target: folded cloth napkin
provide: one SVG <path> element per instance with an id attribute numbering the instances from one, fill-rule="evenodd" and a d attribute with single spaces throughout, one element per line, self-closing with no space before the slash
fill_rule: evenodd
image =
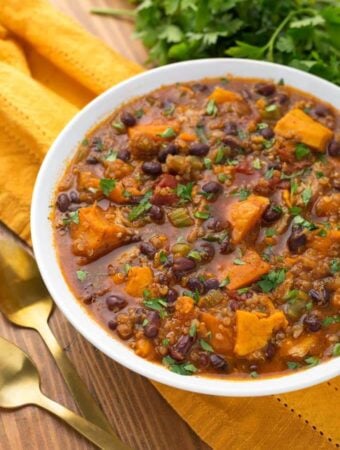
<path id="1" fill-rule="evenodd" d="M 140 72 L 142 68 L 117 54 L 68 18 L 58 12 L 45 0 L 7 0 L 0 3 L 0 219 L 25 240 L 29 241 L 29 214 L 32 189 L 39 166 L 51 143 L 58 133 L 78 110 L 98 94 L 118 82 Z M 316 387 L 289 394 L 258 398 L 220 398 L 185 392 L 155 383 L 155 387 L 201 438 L 213 448 L 220 450 L 230 448 L 240 450 L 303 449 L 307 448 L 332 449 L 340 440 L 340 431 L 338 415 L 340 381 L 336 379 Z"/>

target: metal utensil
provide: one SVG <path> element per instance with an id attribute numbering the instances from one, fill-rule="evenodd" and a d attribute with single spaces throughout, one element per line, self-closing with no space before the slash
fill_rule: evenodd
<path id="1" fill-rule="evenodd" d="M 119 441 L 106 418 L 91 396 L 86 386 L 77 373 L 74 367 L 56 340 L 48 325 L 48 319 L 52 311 L 53 305 L 52 299 L 44 285 L 33 257 L 13 240 L 0 234 L 0 310 L 8 320 L 19 326 L 35 329 L 42 337 L 54 358 L 67 385 L 82 413 L 87 419 L 108 432 L 112 434 L 112 438 L 118 445 Z"/>
<path id="2" fill-rule="evenodd" d="M 40 380 L 38 372 L 35 366 L 27 355 L 18 347 L 3 338 L 0 338 L 0 407 L 5 408 L 16 408 L 32 404 L 36 405 L 50 412 L 63 420 L 89 440 L 102 449 L 119 450 L 128 450 L 124 444 L 120 443 L 110 434 L 42 394 L 40 387 Z"/>

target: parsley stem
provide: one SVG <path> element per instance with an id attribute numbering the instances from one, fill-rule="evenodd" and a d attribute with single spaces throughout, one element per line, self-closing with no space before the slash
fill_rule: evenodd
<path id="1" fill-rule="evenodd" d="M 272 35 L 270 39 L 266 45 L 265 45 L 264 49 L 268 51 L 267 55 L 267 59 L 270 61 L 274 61 L 274 45 L 277 38 L 286 25 L 287 25 L 294 16 L 305 13 L 308 14 L 315 15 L 316 11 L 310 8 L 302 8 L 298 10 L 290 12 L 285 19 L 281 22 Z"/>
<path id="2" fill-rule="evenodd" d="M 136 14 L 135 10 L 124 9 L 116 8 L 93 8 L 89 11 L 93 14 L 107 16 L 111 16 L 119 18 L 123 18 L 127 19 L 132 20 L 134 19 Z"/>

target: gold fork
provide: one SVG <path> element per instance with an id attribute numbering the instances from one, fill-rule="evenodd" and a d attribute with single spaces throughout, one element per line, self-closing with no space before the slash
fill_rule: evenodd
<path id="1" fill-rule="evenodd" d="M 45 342 L 55 360 L 62 375 L 80 410 L 87 419 L 101 428 L 112 434 L 113 439 L 120 444 L 119 439 L 114 433 L 108 421 L 90 394 L 86 386 L 77 373 L 74 367 L 58 343 L 48 325 L 48 320 L 53 308 L 53 302 L 42 280 L 33 257 L 26 251 L 13 239 L 0 233 L 0 310 L 8 320 L 16 325 L 37 330 Z"/>

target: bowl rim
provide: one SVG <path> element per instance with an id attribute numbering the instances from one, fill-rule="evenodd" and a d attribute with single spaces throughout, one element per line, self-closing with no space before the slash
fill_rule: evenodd
<path id="1" fill-rule="evenodd" d="M 68 145 L 68 140 L 78 133 L 78 144 L 84 135 L 83 127 L 88 131 L 124 103 L 157 88 L 158 78 L 167 80 L 167 75 L 173 76 L 169 82 L 159 82 L 158 87 L 182 80 L 178 73 L 188 73 L 184 77 L 186 81 L 214 77 L 214 75 L 201 75 L 205 71 L 214 71 L 226 74 L 230 73 L 236 77 L 272 79 L 280 72 L 280 78 L 288 77 L 294 81 L 286 84 L 302 90 L 311 84 L 321 90 L 325 89 L 326 101 L 337 107 L 334 103 L 339 96 L 340 90 L 337 86 L 316 76 L 288 67 L 268 62 L 241 59 L 209 58 L 171 64 L 143 72 L 110 88 L 94 99 L 76 114 L 60 133 L 51 146 L 40 168 L 33 191 L 31 211 L 31 230 L 33 247 L 39 269 L 46 286 L 55 302 L 69 321 L 83 337 L 109 357 L 133 371 L 153 380 L 173 387 L 198 393 L 222 396 L 262 396 L 288 392 L 309 387 L 328 380 L 340 374 L 340 358 L 333 358 L 315 367 L 284 375 L 247 380 L 243 379 L 227 379 L 202 376 L 181 376 L 156 363 L 150 362 L 134 354 L 134 352 L 104 330 L 104 326 L 95 320 L 78 301 L 67 284 L 58 263 L 57 256 L 52 237 L 52 223 L 48 218 L 50 201 L 55 191 L 56 184 L 64 170 L 66 164 L 75 153 L 77 145 Z M 125 98 L 112 106 L 110 102 L 115 103 L 115 95 Z M 106 108 L 107 112 L 100 117 L 98 110 Z M 239 71 L 249 73 L 245 75 L 239 75 Z M 93 125 L 84 127 L 85 121 Z M 320 91 L 318 93 L 313 96 L 320 98 Z"/>

